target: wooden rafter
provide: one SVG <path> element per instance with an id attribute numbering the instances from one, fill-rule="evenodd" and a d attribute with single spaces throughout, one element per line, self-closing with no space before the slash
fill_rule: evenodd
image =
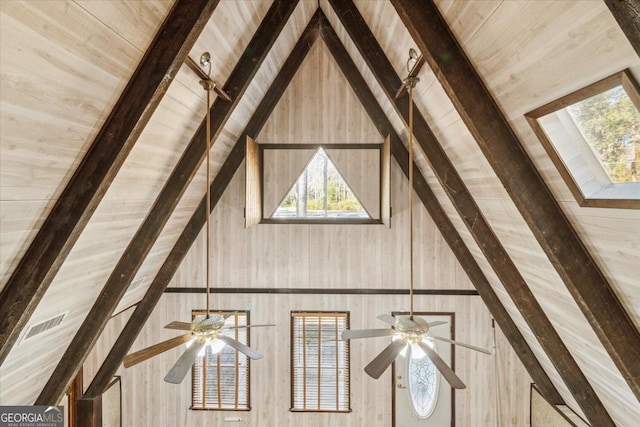
<path id="1" fill-rule="evenodd" d="M 392 3 L 464 122 L 544 251 L 611 358 L 636 397 L 640 400 L 640 362 L 637 356 L 640 352 L 640 333 L 627 313 L 609 283 L 549 190 L 495 101 L 448 28 L 446 23 L 433 1 L 419 2 L 408 0 L 392 0 Z M 592 420 L 595 425 L 603 425 L 596 420 Z M 447 53 L 445 60 L 443 52 Z"/>
<path id="2" fill-rule="evenodd" d="M 640 57 L 640 3 L 636 0 L 604 0 L 604 1 L 638 55 Z"/>
<path id="3" fill-rule="evenodd" d="M 88 315 L 68 347 L 64 357 L 60 361 L 38 398 L 35 404 L 49 405 L 57 402 L 91 350 L 123 295 L 149 252 L 202 161 L 206 152 L 205 124 L 204 120 L 193 137 L 155 202 L 145 220 L 139 228 L 115 267 Z M 224 86 L 225 92 L 229 94 L 233 101 L 216 99 L 211 108 L 211 133 L 213 142 L 218 137 L 228 119 L 263 62 L 297 4 L 297 0 L 275 0 L 235 67 Z M 199 209 L 205 211 L 202 204 Z"/>
<path id="4" fill-rule="evenodd" d="M 100 131 L 2 291 L 0 295 L 0 350 L 0 364 L 3 362 L 100 202 L 136 141 L 170 85 L 195 41 L 206 24 L 217 4 L 218 0 L 179 0 L 173 7 Z"/>
<path id="5" fill-rule="evenodd" d="M 535 356 L 518 328 L 503 305 L 446 213 L 442 207 L 417 166 L 414 163 L 414 189 L 434 222 L 496 321 L 542 394 L 554 404 L 562 404 L 563 400 Z M 358 69 L 329 23 L 324 19 L 321 26 L 323 39 L 356 94 L 381 135 L 390 135 L 393 155 L 405 175 L 409 176 L 409 158 L 407 150 Z"/>
<path id="6" fill-rule="evenodd" d="M 147 292 L 135 309 L 85 393 L 85 397 L 92 398 L 102 394 L 156 305 L 180 264 L 200 232 L 205 222 L 205 203 L 203 199 L 194 213 L 151 284 Z M 211 185 L 211 210 L 216 205 L 244 158 L 245 135 L 257 136 L 318 36 L 318 14 L 313 17 L 259 105 Z"/>
<path id="7" fill-rule="evenodd" d="M 458 173 L 417 108 L 414 107 L 414 134 L 442 187 L 513 301 L 536 336 L 540 344 L 575 397 L 582 410 L 595 425 L 614 426 L 613 422 L 596 394 L 537 301 L 513 262 L 482 214 Z M 401 82 L 392 65 L 352 1 L 344 0 L 329 0 L 336 13 L 385 93 L 389 101 L 404 121 L 408 122 L 408 103 L 405 98 L 396 100 L 394 95 Z M 449 31 L 445 28 L 439 31 Z"/>

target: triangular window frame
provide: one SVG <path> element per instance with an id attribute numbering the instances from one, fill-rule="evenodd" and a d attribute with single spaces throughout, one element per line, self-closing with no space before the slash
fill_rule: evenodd
<path id="1" fill-rule="evenodd" d="M 355 192 L 351 188 L 326 151 L 323 147 L 318 147 L 303 169 L 280 202 L 270 218 L 274 220 L 292 218 L 313 221 L 320 219 L 337 219 L 356 218 L 360 220 L 369 220 L 373 218 Z M 331 189 L 334 185 L 338 187 L 338 192 L 346 196 L 340 200 L 331 200 Z M 306 187 L 302 200 L 306 203 L 301 203 L 300 189 Z M 344 210 L 339 208 L 340 205 L 345 206 Z M 348 209 L 353 205 L 356 209 Z M 333 197 L 340 197 L 338 194 Z"/>
<path id="2" fill-rule="evenodd" d="M 257 142 L 247 137 L 247 155 L 245 179 L 245 227 L 249 228 L 257 224 L 384 224 L 390 227 L 391 213 L 389 192 L 390 168 L 390 142 L 388 136 L 383 143 L 333 144 L 266 144 Z M 369 217 L 331 217 L 309 218 L 302 217 L 272 218 L 273 213 L 319 148 L 323 148 L 339 173 L 357 198 Z M 341 169 L 346 166 L 345 158 L 356 157 L 355 172 L 350 165 L 347 175 Z M 276 173 L 272 167 L 274 160 L 277 164 Z M 358 164 L 365 165 L 363 170 Z M 275 187 L 273 182 L 280 182 Z M 362 195 L 366 196 L 363 203 Z M 369 185 L 375 181 L 375 186 Z"/>

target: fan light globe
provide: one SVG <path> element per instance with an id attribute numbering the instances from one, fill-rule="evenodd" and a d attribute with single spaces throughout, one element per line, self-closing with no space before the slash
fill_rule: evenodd
<path id="1" fill-rule="evenodd" d="M 425 357 L 427 355 L 426 354 L 422 348 L 415 342 L 411 344 L 411 358 L 415 360 L 421 359 Z"/>
<path id="2" fill-rule="evenodd" d="M 225 343 L 222 341 L 218 339 L 213 339 L 208 342 L 208 345 L 210 349 L 212 354 L 216 354 L 220 352 L 225 347 Z"/>

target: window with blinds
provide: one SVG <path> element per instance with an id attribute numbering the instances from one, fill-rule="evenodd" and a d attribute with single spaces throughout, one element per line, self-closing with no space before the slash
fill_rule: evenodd
<path id="1" fill-rule="evenodd" d="M 292 353 L 291 357 L 292 387 L 292 411 L 309 411 L 350 412 L 349 342 L 340 340 L 341 331 L 349 328 L 349 314 L 345 312 L 291 312 Z"/>
<path id="2" fill-rule="evenodd" d="M 249 394 L 249 359 L 242 353 L 226 345 L 219 352 L 215 352 L 215 344 L 212 346 L 206 345 L 204 354 L 197 357 L 192 370 L 192 409 L 223 410 L 250 410 Z M 249 316 L 248 311 L 235 311 L 227 318 L 226 326 L 244 326 L 248 324 Z M 244 344 L 249 345 L 248 328 L 229 328 L 223 332 Z M 206 314 L 204 311 L 193 311 L 193 317 Z M 215 312 L 226 316 L 230 312 Z"/>

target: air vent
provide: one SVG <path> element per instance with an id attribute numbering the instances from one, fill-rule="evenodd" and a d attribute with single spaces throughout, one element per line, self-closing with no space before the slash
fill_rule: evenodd
<path id="1" fill-rule="evenodd" d="M 24 339 L 26 340 L 40 334 L 57 326 L 61 324 L 63 320 L 67 313 L 64 313 L 57 316 L 35 325 L 31 326 L 28 330 Z"/>

